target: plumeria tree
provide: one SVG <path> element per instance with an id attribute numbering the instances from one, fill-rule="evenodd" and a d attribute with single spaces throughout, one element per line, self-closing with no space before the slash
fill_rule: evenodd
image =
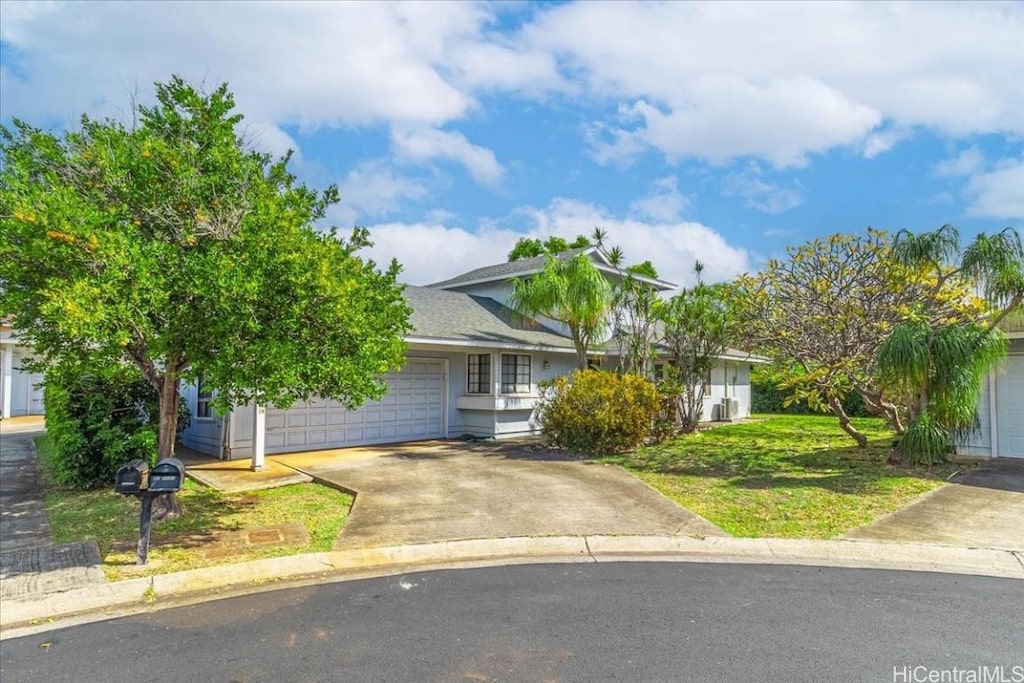
<path id="1" fill-rule="evenodd" d="M 843 429 L 862 447 L 868 440 L 852 423 L 843 405 L 849 392 L 859 393 L 869 411 L 884 416 L 899 434 L 905 430 L 906 412 L 899 395 L 892 395 L 880 380 L 877 366 L 880 346 L 900 323 L 916 312 L 934 325 L 942 321 L 968 322 L 983 319 L 989 307 L 974 294 L 966 271 L 938 271 L 896 256 L 894 235 L 870 228 L 858 235 L 836 234 L 787 249 L 786 258 L 769 260 L 762 272 L 737 278 L 735 292 L 742 316 L 738 328 L 740 342 L 786 367 L 797 368 L 783 387 L 792 399 L 805 400 L 813 408 L 834 413 Z"/>

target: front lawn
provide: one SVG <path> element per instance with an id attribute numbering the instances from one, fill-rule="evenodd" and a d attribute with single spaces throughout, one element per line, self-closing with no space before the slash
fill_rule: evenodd
<path id="1" fill-rule="evenodd" d="M 35 440 L 45 485 L 44 501 L 54 542 L 62 543 L 93 538 L 97 540 L 107 578 L 113 580 L 260 558 L 331 550 L 352 505 L 352 496 L 314 482 L 235 494 L 222 493 L 189 480 L 178 496 L 187 511 L 181 518 L 153 523 L 148 566 L 135 566 L 139 521 L 139 504 L 136 499 L 114 493 L 113 489 L 80 491 L 58 486 L 47 473 L 48 464 L 53 455 L 49 438 L 44 435 Z"/>
<path id="2" fill-rule="evenodd" d="M 892 466 L 886 462 L 893 434 L 880 419 L 854 419 L 855 426 L 869 437 L 869 447 L 861 450 L 840 428 L 834 416 L 805 416 L 759 415 L 749 422 L 722 426 L 641 449 L 630 455 L 605 458 L 609 462 L 620 464 L 681 505 L 701 515 L 734 536 L 828 538 L 840 535 L 900 507 L 918 496 L 941 485 L 958 466 L 952 465 L 921 469 Z"/>

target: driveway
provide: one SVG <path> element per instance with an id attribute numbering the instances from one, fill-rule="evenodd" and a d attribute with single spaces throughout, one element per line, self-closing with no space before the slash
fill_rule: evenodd
<path id="1" fill-rule="evenodd" d="M 921 497 L 906 507 L 847 534 L 846 538 L 886 541 L 933 543 L 966 547 L 979 547 L 1012 550 L 1024 550 L 1024 462 L 999 459 L 956 477 L 949 484 Z"/>
<path id="2" fill-rule="evenodd" d="M 440 441 L 365 448 L 352 448 L 276 456 L 272 459 L 331 485 L 358 493 L 356 502 L 336 545 L 340 549 L 470 539 L 551 535 L 597 535 L 634 534 L 724 536 L 724 532 L 705 519 L 682 508 L 619 467 L 574 460 L 531 448 L 529 444 L 500 442 L 479 444 Z"/>

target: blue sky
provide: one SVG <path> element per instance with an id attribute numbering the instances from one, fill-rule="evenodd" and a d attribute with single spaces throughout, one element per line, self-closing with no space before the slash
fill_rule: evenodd
<path id="1" fill-rule="evenodd" d="M 52 130 L 75 124 L 79 114 L 124 117 L 133 88 L 144 101 L 152 96 L 152 83 L 176 73 L 209 89 L 226 80 L 234 91 L 252 144 L 274 152 L 296 149 L 294 172 L 311 186 L 339 185 L 343 199 L 330 216 L 337 226 L 365 225 L 375 241 L 370 257 L 402 262 L 407 282 L 423 284 L 502 259 L 519 236 L 575 235 L 603 227 L 631 260 L 651 259 L 665 278 L 687 285 L 695 258 L 705 262 L 709 279 L 727 279 L 818 235 L 876 228 L 926 230 L 953 222 L 967 235 L 1022 224 L 1024 201 L 1024 3 L 653 3 L 601 2 L 579 3 L 2 3 L 0 7 L 0 119 L 22 118 Z"/>

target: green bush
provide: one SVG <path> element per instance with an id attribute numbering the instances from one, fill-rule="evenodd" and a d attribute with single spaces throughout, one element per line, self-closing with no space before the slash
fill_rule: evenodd
<path id="1" fill-rule="evenodd" d="M 769 383 L 751 381 L 751 413 L 788 414 L 821 414 L 821 412 L 811 409 L 804 400 L 792 402 L 788 406 L 784 404 L 790 392 L 779 389 L 774 385 Z M 849 392 L 843 400 L 843 406 L 850 417 L 867 417 L 871 416 L 866 407 L 861 396 L 855 392 Z"/>
<path id="2" fill-rule="evenodd" d="M 559 377 L 546 386 L 545 396 L 539 406 L 542 433 L 549 444 L 575 452 L 591 455 L 628 451 L 641 445 L 652 436 L 661 404 L 659 392 L 653 383 L 645 378 L 629 374 L 620 374 L 595 370 L 581 370 L 568 377 Z"/>
<path id="3" fill-rule="evenodd" d="M 117 468 L 137 457 L 154 465 L 158 450 L 158 401 L 156 392 L 139 374 L 135 368 L 125 365 L 94 367 L 73 364 L 50 369 L 46 374 L 45 395 L 47 431 L 53 443 L 52 473 L 60 483 L 78 488 L 112 487 Z M 179 415 L 179 432 L 190 423 L 188 408 L 182 402 Z"/>

